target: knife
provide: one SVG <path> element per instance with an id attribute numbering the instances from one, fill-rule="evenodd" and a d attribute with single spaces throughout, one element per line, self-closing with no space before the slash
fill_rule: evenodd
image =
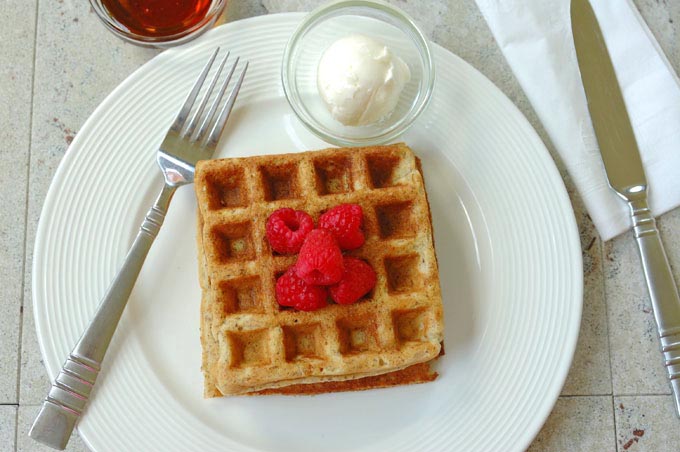
<path id="1" fill-rule="evenodd" d="M 656 224 L 647 203 L 648 186 L 636 141 L 610 57 L 595 15 L 588 0 L 571 0 L 571 17 L 573 37 L 582 81 L 585 90 L 588 106 L 610 187 L 629 205 L 634 233 L 638 246 L 660 340 L 664 361 L 676 406 L 676 412 L 680 417 L 680 298 Z"/>

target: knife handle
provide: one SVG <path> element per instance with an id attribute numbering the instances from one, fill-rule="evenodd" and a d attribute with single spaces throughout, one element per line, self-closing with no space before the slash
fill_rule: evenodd
<path id="1" fill-rule="evenodd" d="M 639 199 L 628 201 L 633 222 L 635 237 L 637 241 L 659 335 L 665 365 L 675 401 L 676 412 L 680 417 L 680 298 L 662 242 L 655 221 L 647 204 L 646 195 Z"/>

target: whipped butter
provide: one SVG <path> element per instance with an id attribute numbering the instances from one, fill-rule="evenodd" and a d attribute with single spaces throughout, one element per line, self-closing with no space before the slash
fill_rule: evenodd
<path id="1" fill-rule="evenodd" d="M 342 38 L 335 42 L 325 51 L 320 60 L 317 72 L 317 85 L 319 93 L 331 114 L 336 120 L 347 126 L 363 126 L 378 122 L 390 115 L 396 106 L 402 91 L 410 79 L 410 71 L 406 63 L 392 52 L 387 46 L 367 36 L 355 34 Z"/>

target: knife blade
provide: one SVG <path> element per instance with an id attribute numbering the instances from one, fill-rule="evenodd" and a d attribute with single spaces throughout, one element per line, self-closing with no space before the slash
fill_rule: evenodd
<path id="1" fill-rule="evenodd" d="M 656 322 L 665 366 L 675 401 L 676 412 L 680 417 L 680 298 L 654 218 L 647 204 L 648 186 L 639 151 L 618 81 L 601 31 L 596 17 L 588 0 L 571 0 L 571 17 L 573 38 L 580 72 L 594 129 L 610 187 L 614 190 L 628 203 L 632 220 L 634 235 L 638 244 L 644 273 Z"/>

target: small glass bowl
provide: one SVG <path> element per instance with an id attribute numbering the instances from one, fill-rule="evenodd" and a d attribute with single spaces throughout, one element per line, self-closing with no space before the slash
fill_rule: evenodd
<path id="1" fill-rule="evenodd" d="M 114 17 L 109 12 L 101 0 L 90 0 L 91 5 L 99 18 L 103 22 L 107 29 L 120 38 L 124 40 L 143 47 L 169 48 L 183 44 L 196 38 L 212 27 L 223 11 L 227 3 L 227 0 L 212 0 L 211 4 L 204 18 L 194 25 L 175 34 L 160 36 L 147 36 L 138 34 L 131 31 Z"/>
<path id="2" fill-rule="evenodd" d="M 284 52 L 282 68 L 282 82 L 286 97 L 296 115 L 309 130 L 325 141 L 340 146 L 365 146 L 385 143 L 392 140 L 404 132 L 416 119 L 428 104 L 432 94 L 435 76 L 433 59 L 426 39 L 410 17 L 398 9 L 381 2 L 358 0 L 344 0 L 320 7 L 309 14 L 298 27 L 290 39 Z M 350 34 L 364 34 L 384 43 L 409 66 L 412 77 L 402 92 L 397 106 L 391 115 L 377 123 L 364 126 L 345 126 L 331 116 L 317 89 L 316 77 L 318 63 L 324 51 L 335 41 Z"/>

